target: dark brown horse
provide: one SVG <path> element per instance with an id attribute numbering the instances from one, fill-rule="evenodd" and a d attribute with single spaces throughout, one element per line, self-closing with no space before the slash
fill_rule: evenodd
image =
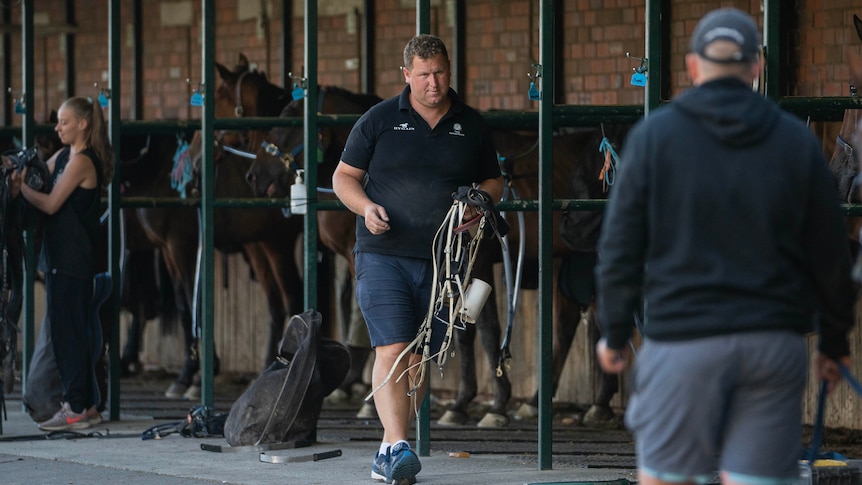
<path id="1" fill-rule="evenodd" d="M 269 82 L 264 73 L 250 69 L 247 57 L 240 55 L 238 63 L 232 71 L 221 65 L 217 64 L 222 83 L 216 93 L 216 116 L 267 116 L 302 117 L 303 101 L 292 101 L 291 93 Z M 279 159 L 261 149 L 261 142 L 265 139 L 279 141 L 278 146 L 290 146 L 298 158 L 303 159 L 302 128 L 289 130 L 277 128 L 271 131 L 223 132 L 217 135 L 223 144 L 234 144 L 281 164 Z M 323 246 L 334 254 L 341 255 L 347 259 L 350 272 L 353 277 L 352 232 L 348 215 L 339 211 L 320 211 L 318 215 L 319 238 Z M 320 91 L 318 111 L 327 113 L 360 114 L 382 99 L 374 95 L 358 95 L 334 88 L 324 88 Z M 349 132 L 349 127 L 322 127 L 319 131 L 319 144 L 314 150 L 322 149 L 324 158 L 338 157 Z M 280 170 L 278 183 L 271 183 L 267 176 L 257 180 L 253 169 L 247 173 L 247 179 L 255 194 L 262 196 L 273 196 L 272 191 L 276 187 L 289 187 L 293 182 L 296 173 L 288 170 Z M 364 364 L 370 352 L 369 347 L 349 345 L 351 356 L 351 370 L 340 388 L 348 393 L 353 383 L 361 383 Z M 350 327 L 365 326 L 357 306 L 353 305 L 342 318 Z M 327 96 L 328 89 L 334 89 L 348 96 Z M 331 178 L 331 172 L 325 173 L 326 167 L 320 167 L 325 170 L 318 175 L 320 180 Z M 327 292 L 318 291 L 319 303 L 321 295 Z M 327 195 L 323 193 L 320 197 L 326 199 Z M 265 185 L 261 185 L 261 180 L 266 180 Z M 326 284 L 321 277 L 320 284 Z"/>
<path id="2" fill-rule="evenodd" d="M 553 212 L 553 257 L 561 259 L 560 268 L 554 277 L 552 320 L 553 324 L 553 348 L 552 395 L 556 393 L 570 348 L 582 320 L 587 326 L 593 347 L 600 334 L 595 319 L 593 270 L 596 260 L 596 247 L 602 219 L 601 211 L 579 211 Z M 570 129 L 553 137 L 553 155 L 552 195 L 554 199 L 606 199 L 608 186 L 599 177 L 609 169 L 605 165 L 605 155 L 601 148 L 603 139 L 619 150 L 628 131 L 629 125 L 606 125 L 599 128 L 584 128 Z M 496 130 L 495 144 L 511 186 L 522 200 L 538 199 L 538 139 L 536 133 L 522 134 Z M 591 407 L 583 417 L 583 424 L 594 425 L 615 417 L 609 403 L 618 390 L 618 376 L 598 371 L 599 389 L 593 398 Z M 534 288 L 538 277 L 538 218 L 535 212 L 524 212 L 523 217 L 525 226 L 524 253 L 526 279 L 521 288 Z M 523 418 L 536 416 L 538 412 L 538 388 L 534 394 L 516 413 Z M 517 251 L 518 229 L 514 214 L 507 214 L 514 232 L 510 235 L 513 251 Z M 614 171 L 603 177 L 611 183 Z"/>
<path id="3" fill-rule="evenodd" d="M 293 254 L 293 243 L 301 230 L 301 221 L 282 218 L 279 209 L 251 209 L 217 208 L 214 213 L 214 237 L 216 248 L 230 252 L 242 247 L 260 285 L 267 296 L 271 318 L 269 340 L 264 364 L 272 361 L 288 312 L 292 314 L 301 312 L 301 279 Z M 194 300 L 196 256 L 198 249 L 198 209 L 182 207 L 178 208 L 138 208 L 136 213 L 149 240 L 160 249 L 175 289 L 176 301 L 182 317 L 187 354 L 182 373 L 167 394 L 178 398 L 191 384 L 192 378 L 198 367 L 195 351 L 191 308 Z M 125 196 L 176 197 L 177 193 L 169 183 L 174 167 L 172 162 L 180 141 L 176 135 L 154 136 L 124 139 L 124 146 L 147 146 L 145 153 L 123 167 Z M 249 160 L 237 157 L 225 157 L 218 151 L 216 159 L 215 197 L 238 198 L 251 197 L 252 193 L 244 180 Z"/>

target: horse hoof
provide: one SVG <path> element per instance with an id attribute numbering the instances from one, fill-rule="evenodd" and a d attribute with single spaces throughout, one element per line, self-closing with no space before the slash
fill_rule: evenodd
<path id="1" fill-rule="evenodd" d="M 448 410 L 438 419 L 437 424 L 443 426 L 457 426 L 466 424 L 469 419 L 467 415 L 462 413 L 451 410 Z"/>
<path id="2" fill-rule="evenodd" d="M 324 398 L 324 402 L 329 405 L 339 405 L 347 403 L 350 401 L 350 395 L 342 389 L 335 388 L 329 395 Z"/>
<path id="3" fill-rule="evenodd" d="M 501 428 L 505 427 L 509 424 L 509 420 L 508 416 L 500 414 L 494 413 L 486 413 L 484 417 L 481 419 L 477 425 L 478 428 Z"/>
<path id="4" fill-rule="evenodd" d="M 589 427 L 605 427 L 615 419 L 615 412 L 608 406 L 599 405 L 593 404 L 585 414 L 582 421 L 582 425 Z"/>
<path id="5" fill-rule="evenodd" d="M 529 419 L 538 417 L 539 412 L 538 407 L 533 406 L 527 403 L 523 403 L 516 412 L 516 417 L 520 419 Z"/>
<path id="6" fill-rule="evenodd" d="M 188 400 L 199 400 L 201 396 L 201 387 L 198 385 L 192 384 L 194 385 L 189 386 L 187 390 L 183 393 L 182 398 Z"/>
<path id="7" fill-rule="evenodd" d="M 174 382 L 165 392 L 165 397 L 172 399 L 183 399 L 184 395 L 188 388 L 186 385 L 179 383 Z"/>
<path id="8" fill-rule="evenodd" d="M 360 409 L 357 413 L 356 417 L 362 419 L 376 419 L 378 416 L 376 408 L 373 404 L 368 403 L 364 403 Z"/>

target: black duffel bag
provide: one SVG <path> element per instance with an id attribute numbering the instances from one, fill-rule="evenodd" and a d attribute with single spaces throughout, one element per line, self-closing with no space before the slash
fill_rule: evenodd
<path id="1" fill-rule="evenodd" d="M 224 437 L 231 446 L 257 445 L 284 442 L 314 442 L 323 399 L 342 383 L 350 367 L 350 358 L 346 347 L 341 343 L 319 337 L 322 317 L 317 311 L 310 310 L 301 314 L 292 316 L 287 324 L 284 336 L 279 345 L 279 356 L 250 386 L 233 404 L 224 426 Z"/>

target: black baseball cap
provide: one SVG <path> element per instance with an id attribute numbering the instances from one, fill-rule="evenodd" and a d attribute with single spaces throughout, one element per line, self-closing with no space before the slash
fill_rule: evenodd
<path id="1" fill-rule="evenodd" d="M 699 21 L 691 37 L 690 46 L 691 51 L 703 58 L 712 62 L 721 63 L 753 62 L 757 59 L 760 50 L 761 40 L 757 25 L 751 16 L 735 8 L 722 8 L 710 12 Z M 708 46 L 716 40 L 725 40 L 733 42 L 739 46 L 739 50 L 729 57 L 719 59 L 708 56 L 705 52 Z"/>

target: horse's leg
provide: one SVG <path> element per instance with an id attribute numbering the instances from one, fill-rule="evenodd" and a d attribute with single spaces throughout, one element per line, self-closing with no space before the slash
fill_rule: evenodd
<path id="1" fill-rule="evenodd" d="M 121 285 L 122 296 L 121 303 L 133 316 L 127 334 L 127 340 L 120 359 L 120 365 L 121 375 L 126 376 L 137 374 L 141 370 L 140 353 L 144 328 L 148 319 L 158 316 L 158 303 L 159 289 L 156 280 L 156 271 L 154 264 L 155 251 L 151 249 L 130 251 L 126 261 L 124 273 L 124 280 Z M 103 332 L 106 336 L 110 334 Z"/>
<path id="2" fill-rule="evenodd" d="M 349 289 L 350 295 L 348 319 L 349 317 L 348 331 L 345 341 L 351 361 L 349 370 L 342 384 L 339 389 L 347 396 L 352 396 L 357 393 L 364 394 L 369 387 L 363 379 L 366 364 L 372 353 L 372 349 L 366 323 L 362 314 L 353 286 L 355 280 L 352 271 L 349 275 Z M 377 412 L 373 399 L 363 402 L 355 417 L 362 419 L 377 419 Z"/>
<path id="3" fill-rule="evenodd" d="M 182 327 L 185 357 L 184 363 L 180 374 L 165 393 L 167 398 L 183 398 L 192 384 L 194 376 L 200 368 L 197 343 L 193 333 L 193 327 L 194 323 L 191 308 L 193 299 L 195 248 L 181 243 L 168 243 L 162 249 L 162 255 L 173 284 L 174 296 Z"/>
<path id="4" fill-rule="evenodd" d="M 614 423 L 615 414 L 610 405 L 612 398 L 619 390 L 619 378 L 618 374 L 611 374 L 603 372 L 600 367 L 596 364 L 597 371 L 599 374 L 599 391 L 590 408 L 583 418 L 582 423 L 587 426 L 607 426 L 608 423 Z M 586 318 L 590 327 L 591 339 L 591 348 L 595 348 L 595 345 L 601 337 L 599 328 L 596 318 L 595 305 L 592 305 Z"/>
<path id="5" fill-rule="evenodd" d="M 178 399 L 184 397 L 192 385 L 194 377 L 200 367 L 200 363 L 198 351 L 198 343 L 193 334 L 193 323 L 192 313 L 189 307 L 184 301 L 184 297 L 180 288 L 181 285 L 175 282 L 176 293 L 175 296 L 178 302 L 178 307 L 183 335 L 185 357 L 182 369 L 179 375 L 175 381 L 165 393 L 165 397 Z"/>
<path id="6" fill-rule="evenodd" d="M 358 306 L 358 302 L 352 289 L 352 283 L 348 283 L 350 292 L 349 311 L 346 318 L 348 319 L 346 343 L 351 360 L 351 365 L 343 383 L 339 388 L 349 396 L 353 394 L 354 386 L 364 388 L 359 392 L 364 392 L 366 387 L 363 378 L 365 366 L 371 352 L 370 342 L 366 325 Z"/>
<path id="7" fill-rule="evenodd" d="M 500 322 L 496 303 L 495 292 L 493 288 L 480 314 L 481 318 L 477 320 L 477 329 L 493 377 L 494 395 L 494 401 L 491 407 L 477 425 L 478 427 L 495 428 L 506 426 L 509 422 L 507 414 L 507 408 L 511 395 L 511 384 L 506 366 L 499 364 L 501 336 Z M 492 282 L 494 280 L 490 277 L 484 281 Z"/>
<path id="8" fill-rule="evenodd" d="M 334 253 L 346 258 L 348 274 L 336 279 L 344 284 L 340 287 L 342 301 L 337 302 L 339 308 L 342 312 L 344 325 L 341 334 L 343 343 L 347 346 L 351 361 L 349 371 L 341 386 L 328 397 L 329 401 L 337 403 L 347 400 L 354 394 L 354 387 L 366 387 L 363 376 L 366 363 L 371 355 L 372 350 L 367 327 L 358 304 L 355 291 L 355 269 L 353 249 L 355 244 L 355 217 L 351 212 L 337 211 L 320 211 L 318 215 L 319 236 L 322 243 Z M 374 419 L 378 416 L 373 401 L 364 402 L 356 417 L 363 419 Z"/>
<path id="9" fill-rule="evenodd" d="M 466 330 L 456 332 L 460 363 L 460 383 L 456 400 L 437 422 L 442 425 L 464 424 L 469 420 L 468 405 L 476 396 L 478 392 L 474 346 L 476 334 L 478 332 L 488 360 L 489 367 L 493 375 L 494 401 L 491 408 L 477 425 L 481 427 L 501 427 L 508 424 L 506 409 L 511 396 L 511 384 L 504 366 L 498 366 L 501 372 L 497 372 L 500 353 L 499 347 L 501 334 L 493 284 L 491 292 L 474 325 L 467 325 Z M 493 282 L 492 266 L 478 261 L 474 273 L 475 277 L 487 282 Z"/>
<path id="10" fill-rule="evenodd" d="M 363 380 L 363 375 L 366 361 L 370 354 L 371 349 L 366 325 L 359 308 L 354 289 L 354 277 L 350 265 L 353 261 L 346 259 L 347 265 L 335 265 L 334 278 L 336 289 L 336 308 L 340 322 L 340 334 L 342 342 L 347 346 L 351 361 L 351 365 L 345 378 L 341 385 L 337 388 L 338 396 L 330 395 L 330 401 L 342 401 L 349 400 L 354 393 L 353 386 L 364 387 L 356 393 L 365 392 Z"/>
<path id="11" fill-rule="evenodd" d="M 120 368 L 121 376 L 131 376 L 139 373 L 141 369 L 140 352 L 143 329 L 146 322 L 138 308 L 131 308 L 132 314 L 132 319 L 127 334 L 127 342 L 123 349 L 122 355 L 120 359 Z"/>
<path id="12" fill-rule="evenodd" d="M 468 405 L 476 396 L 478 388 L 476 374 L 474 344 L 477 330 L 475 326 L 484 318 L 481 314 L 476 325 L 466 325 L 466 330 L 455 330 L 457 346 L 460 364 L 460 380 L 457 395 L 454 402 L 438 420 L 438 425 L 463 425 L 469 420 Z"/>
<path id="13" fill-rule="evenodd" d="M 559 288 L 559 273 L 556 273 L 553 283 L 554 289 L 552 311 L 553 340 L 552 345 L 552 383 L 551 396 L 555 395 L 564 366 L 581 320 L 582 312 L 586 309 L 583 305 L 564 296 Z M 525 418 L 538 416 L 539 391 L 537 389 L 532 397 L 518 409 L 517 415 Z"/>
<path id="14" fill-rule="evenodd" d="M 274 255 L 270 255 L 263 243 L 249 243 L 243 245 L 247 258 L 248 263 L 254 272 L 258 282 L 266 296 L 270 316 L 269 329 L 269 335 L 263 364 L 264 368 L 275 360 L 278 350 L 278 344 L 282 336 L 286 314 L 286 310 L 281 290 L 277 284 L 276 277 L 271 264 L 280 264 L 279 260 L 273 261 Z"/>

